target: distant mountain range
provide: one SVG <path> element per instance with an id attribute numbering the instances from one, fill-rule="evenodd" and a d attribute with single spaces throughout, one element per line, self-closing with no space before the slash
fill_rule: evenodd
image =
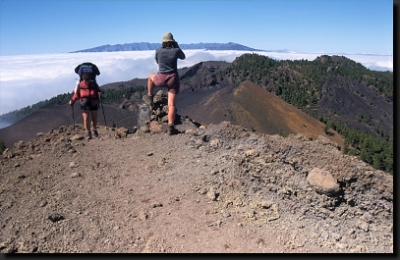
<path id="1" fill-rule="evenodd" d="M 72 52 L 70 53 L 89 52 L 105 52 L 128 51 L 138 51 L 151 50 L 155 50 L 159 47 L 161 47 L 161 43 L 137 42 L 139 43 L 130 43 L 111 45 L 108 44 L 88 49 L 80 50 Z M 181 44 L 178 45 L 183 49 L 188 50 L 202 49 L 207 50 L 228 50 L 251 51 L 266 51 L 264 50 L 256 49 L 252 48 L 239 44 L 231 42 L 226 43 L 201 43 Z"/>

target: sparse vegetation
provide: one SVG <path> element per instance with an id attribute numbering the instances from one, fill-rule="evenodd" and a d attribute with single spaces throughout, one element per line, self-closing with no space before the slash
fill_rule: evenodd
<path id="1" fill-rule="evenodd" d="M 130 98 L 137 99 L 141 99 L 141 96 L 142 98 L 144 92 L 148 90 L 143 86 L 125 86 L 124 84 L 120 84 L 117 89 L 109 89 L 105 91 L 104 92 L 102 96 L 102 101 L 105 103 L 112 103 L 122 99 L 123 98 L 132 99 Z M 136 95 L 135 96 L 136 92 L 140 93 Z"/>
<path id="2" fill-rule="evenodd" d="M 283 133 L 282 129 L 280 129 L 278 134 L 283 137 L 287 137 L 287 135 Z"/>
<path id="3" fill-rule="evenodd" d="M 327 134 L 328 134 L 329 127 L 330 126 L 326 125 L 324 127 L 324 133 Z"/>
<path id="4" fill-rule="evenodd" d="M 224 116 L 228 118 L 229 120 L 233 120 L 232 110 L 230 109 L 226 109 L 225 114 L 224 112 Z"/>
<path id="5" fill-rule="evenodd" d="M 2 154 L 6 147 L 5 146 L 3 141 L 1 139 L 0 142 L 0 154 Z"/>
<path id="6" fill-rule="evenodd" d="M 368 133 L 349 128 L 339 123 L 329 120 L 324 120 L 319 114 L 318 116 L 314 115 L 314 117 L 325 123 L 324 131 L 327 132 L 329 128 L 333 129 L 345 138 L 343 152 L 350 155 L 359 156 L 361 160 L 371 165 L 376 169 L 383 170 L 393 175 L 393 138 L 385 135 L 383 140 Z"/>

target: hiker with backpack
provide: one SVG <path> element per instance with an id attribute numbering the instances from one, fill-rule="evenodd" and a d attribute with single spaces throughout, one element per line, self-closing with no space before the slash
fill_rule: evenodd
<path id="1" fill-rule="evenodd" d="M 90 79 L 96 82 L 96 76 L 100 75 L 100 72 L 97 66 L 94 64 L 90 62 L 84 62 L 76 67 L 74 71 L 80 76 L 79 82 L 80 81 L 82 80 L 82 74 L 85 73 L 89 73 L 90 77 Z M 104 124 L 107 126 L 104 110 L 102 101 L 100 97 L 99 98 L 100 102 L 104 120 Z"/>
<path id="2" fill-rule="evenodd" d="M 93 135 L 98 138 L 97 123 L 97 114 L 99 103 L 99 99 L 101 95 L 101 90 L 99 86 L 90 73 L 84 72 L 79 76 L 81 76 L 81 80 L 76 86 L 74 93 L 69 103 L 72 107 L 79 98 L 83 119 L 84 127 L 86 131 L 86 139 L 88 140 L 92 138 L 91 126 L 93 131 Z"/>
<path id="3" fill-rule="evenodd" d="M 180 82 L 177 67 L 177 59 L 185 60 L 186 56 L 174 39 L 172 33 L 168 32 L 163 35 L 162 42 L 162 47 L 156 48 L 155 59 L 159 69 L 158 73 L 151 73 L 148 78 L 148 95 L 143 96 L 143 100 L 150 105 L 152 110 L 154 104 L 153 101 L 155 87 L 164 87 L 168 89 L 168 134 L 173 135 L 179 133 L 174 124 L 176 112 L 176 97 L 179 92 L 180 86 Z"/>

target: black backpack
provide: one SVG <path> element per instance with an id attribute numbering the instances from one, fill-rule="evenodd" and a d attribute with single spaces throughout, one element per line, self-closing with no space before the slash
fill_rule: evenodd
<path id="1" fill-rule="evenodd" d="M 91 80 L 95 81 L 96 80 L 96 76 L 100 75 L 100 72 L 98 68 L 95 64 L 88 62 L 86 62 L 79 65 L 75 68 L 75 73 L 77 73 L 80 77 L 79 81 L 83 80 L 82 79 L 82 75 L 83 73 L 87 73 L 91 76 Z"/>

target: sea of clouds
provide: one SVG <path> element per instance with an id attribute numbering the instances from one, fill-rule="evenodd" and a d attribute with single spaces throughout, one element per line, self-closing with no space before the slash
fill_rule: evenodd
<path id="1" fill-rule="evenodd" d="M 147 78 L 150 73 L 157 72 L 158 68 L 154 58 L 155 51 L 146 51 L 105 52 L 87 53 L 70 53 L 31 55 L 8 56 L 0 56 L 0 115 L 26 107 L 64 93 L 72 92 L 78 79 L 74 71 L 75 67 L 84 62 L 91 62 L 97 65 L 101 73 L 97 78 L 99 85 L 120 81 L 126 81 L 135 78 Z M 197 63 L 205 61 L 222 61 L 231 62 L 237 57 L 247 53 L 255 53 L 279 60 L 296 60 L 300 59 L 313 60 L 324 53 L 267 52 L 230 51 L 183 50 L 188 58 L 178 61 L 178 68 L 189 67 Z M 372 70 L 387 71 L 393 71 L 393 55 L 355 54 L 337 54 L 327 53 L 327 55 L 335 55 L 344 56 L 359 63 Z M 0 129 L 7 126 L 8 122 L 0 122 Z"/>

